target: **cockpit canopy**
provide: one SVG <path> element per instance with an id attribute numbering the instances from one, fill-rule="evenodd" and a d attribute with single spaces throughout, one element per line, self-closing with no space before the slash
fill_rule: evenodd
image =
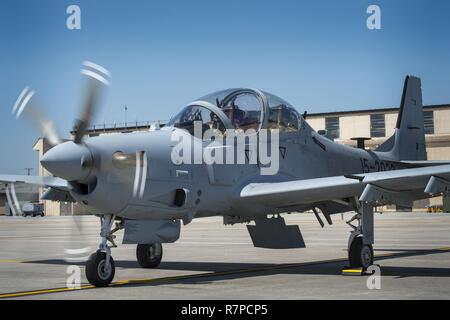
<path id="1" fill-rule="evenodd" d="M 233 129 L 239 132 L 250 134 L 257 132 L 261 129 L 267 129 L 271 130 L 278 129 L 280 133 L 285 132 L 295 132 L 299 130 L 301 126 L 300 117 L 298 113 L 289 103 L 274 95 L 261 91 L 253 89 L 229 89 L 210 94 L 201 98 L 185 107 L 181 112 L 170 121 L 169 125 L 187 130 L 194 135 L 194 122 L 198 121 L 202 123 L 203 132 L 209 129 L 215 129 L 220 132 L 224 133 L 226 129 Z"/>

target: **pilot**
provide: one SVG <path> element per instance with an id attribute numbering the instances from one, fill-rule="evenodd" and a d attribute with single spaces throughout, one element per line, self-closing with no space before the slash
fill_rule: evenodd
<path id="1" fill-rule="evenodd" d="M 229 107 L 224 110 L 224 112 L 236 128 L 240 128 L 239 127 L 242 122 L 244 118 L 245 112 L 242 110 L 237 106 L 233 104 L 232 107 Z"/>
<path id="2" fill-rule="evenodd" d="M 211 111 L 210 116 L 211 122 L 210 120 L 209 125 L 210 129 L 214 129 L 218 130 L 223 133 L 225 130 L 225 128 L 222 122 L 216 113 L 212 112 Z"/>

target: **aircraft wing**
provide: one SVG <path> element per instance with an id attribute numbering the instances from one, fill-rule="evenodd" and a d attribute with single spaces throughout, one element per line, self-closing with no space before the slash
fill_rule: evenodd
<path id="1" fill-rule="evenodd" d="M 60 178 L 55 177 L 43 176 L 36 176 L 14 175 L 4 175 L 0 174 L 0 184 L 6 184 L 15 183 L 19 184 L 21 183 L 41 186 L 54 188 L 59 189 L 68 190 L 70 189 L 69 185 L 67 181 Z"/>
<path id="2" fill-rule="evenodd" d="M 240 191 L 240 197 L 248 201 L 254 201 L 264 205 L 279 208 L 298 205 L 306 205 L 329 201 L 348 199 L 356 197 L 360 200 L 379 205 L 389 204 L 408 205 L 415 200 L 428 198 L 434 195 L 450 191 L 450 165 L 438 165 L 440 166 L 425 167 L 381 172 L 331 177 L 275 183 L 253 183 L 246 186 Z"/>

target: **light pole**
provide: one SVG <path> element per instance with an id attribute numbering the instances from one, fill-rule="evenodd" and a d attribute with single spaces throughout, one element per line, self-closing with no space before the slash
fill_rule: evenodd
<path id="1" fill-rule="evenodd" d="M 125 128 L 127 128 L 127 112 L 128 108 L 126 104 L 124 108 L 125 112 Z"/>

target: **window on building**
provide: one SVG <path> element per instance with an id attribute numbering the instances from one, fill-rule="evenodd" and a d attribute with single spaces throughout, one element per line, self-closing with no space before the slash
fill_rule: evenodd
<path id="1" fill-rule="evenodd" d="M 340 135 L 339 118 L 340 117 L 326 117 L 325 119 L 325 123 L 327 134 L 328 137 L 332 139 L 338 139 Z"/>
<path id="2" fill-rule="evenodd" d="M 432 111 L 424 111 L 424 126 L 425 134 L 434 134 L 434 112 Z"/>
<path id="3" fill-rule="evenodd" d="M 371 133 L 371 137 L 375 138 L 380 137 L 384 137 L 386 136 L 385 115 L 386 114 L 372 114 L 370 115 Z"/>

